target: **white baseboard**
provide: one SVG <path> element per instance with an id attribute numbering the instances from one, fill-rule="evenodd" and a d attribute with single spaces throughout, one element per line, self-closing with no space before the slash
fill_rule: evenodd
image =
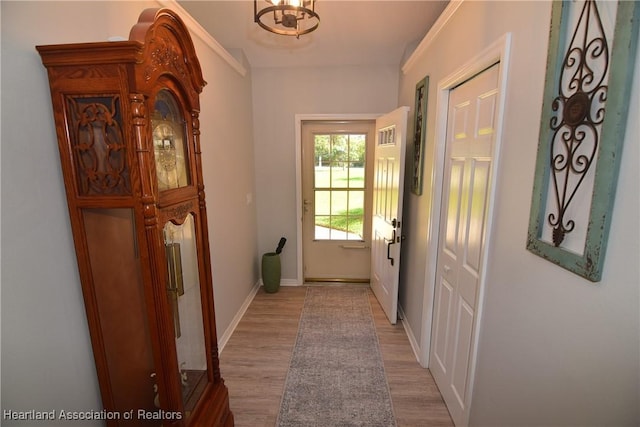
<path id="1" fill-rule="evenodd" d="M 236 314 L 232 320 L 232 321 L 226 330 L 218 340 L 218 352 L 222 353 L 223 349 L 235 330 L 237 326 L 247 310 L 254 298 L 258 291 L 261 284 L 261 280 L 254 285 L 249 294 Z"/>
<path id="2" fill-rule="evenodd" d="M 298 280 L 294 279 L 281 279 L 281 286 L 301 286 L 301 284 Z"/>
<path id="3" fill-rule="evenodd" d="M 420 364 L 420 347 L 411 328 L 409 324 L 406 320 L 406 317 L 401 306 L 398 304 L 398 313 L 402 324 L 411 346 L 416 359 Z"/>
<path id="4" fill-rule="evenodd" d="M 301 286 L 301 284 L 295 279 L 281 279 L 280 284 L 282 286 Z M 258 285 L 261 286 L 263 286 L 264 285 L 262 281 L 262 279 L 259 279 Z"/>

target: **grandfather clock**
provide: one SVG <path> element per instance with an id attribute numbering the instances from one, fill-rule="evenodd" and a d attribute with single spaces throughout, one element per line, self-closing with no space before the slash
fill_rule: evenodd
<path id="1" fill-rule="evenodd" d="M 219 370 L 206 209 L 201 160 L 199 121 L 199 95 L 206 84 L 187 28 L 175 13 L 166 9 L 148 9 L 142 12 L 127 41 L 36 46 L 48 71 L 61 162 L 76 253 L 104 410 L 108 426 L 233 426 L 227 390 Z"/>

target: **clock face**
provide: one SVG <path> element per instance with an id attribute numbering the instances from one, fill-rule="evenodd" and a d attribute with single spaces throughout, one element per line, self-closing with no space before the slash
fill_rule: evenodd
<path id="1" fill-rule="evenodd" d="M 186 142 L 184 135 L 184 127 L 176 101 L 168 90 L 159 91 L 155 104 L 156 109 L 152 117 L 152 129 L 158 189 L 161 191 L 183 187 L 189 185 L 189 181 Z"/>

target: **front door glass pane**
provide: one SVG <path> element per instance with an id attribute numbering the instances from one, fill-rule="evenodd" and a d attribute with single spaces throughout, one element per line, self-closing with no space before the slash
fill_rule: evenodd
<path id="1" fill-rule="evenodd" d="M 314 148 L 315 240 L 363 240 L 364 205 L 366 142 L 366 134 L 358 134 L 338 133 L 326 134 L 314 134 Z"/>

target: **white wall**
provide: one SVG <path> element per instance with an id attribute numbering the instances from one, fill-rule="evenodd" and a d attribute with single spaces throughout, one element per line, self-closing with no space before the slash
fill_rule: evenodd
<path id="1" fill-rule="evenodd" d="M 439 82 L 507 32 L 512 32 L 511 60 L 506 98 L 502 154 L 497 187 L 495 226 L 490 255 L 470 424 L 488 426 L 549 425 L 639 425 L 640 337 L 639 205 L 640 157 L 637 142 L 639 138 L 640 65 L 637 60 L 626 138 L 603 278 L 601 282 L 593 284 L 525 250 L 539 129 L 551 7 L 551 2 L 474 2 L 463 3 L 433 42 L 401 79 L 400 104 L 413 103 L 415 84 L 426 75 L 430 75 L 425 196 L 410 196 L 406 205 L 405 230 L 410 236 L 404 246 L 410 256 L 403 256 L 403 284 L 401 302 L 411 327 L 418 337 L 422 334 L 422 302 L 426 282 L 430 287 L 432 278 L 424 278 L 426 249 L 434 236 L 428 235 L 427 228 L 433 219 L 429 201 L 430 175 L 433 170 L 435 111 L 435 90 Z"/>
<path id="2" fill-rule="evenodd" d="M 336 114 L 385 113 L 396 108 L 399 71 L 395 66 L 363 67 L 354 67 L 332 68 L 257 68 L 253 70 L 254 134 L 259 244 L 260 254 L 275 250 L 280 237 L 287 237 L 287 243 L 281 255 L 283 280 L 297 280 L 297 238 L 296 197 L 295 114 Z"/>
<path id="3" fill-rule="evenodd" d="M 154 2 L 13 2 L 1 1 L 2 27 L 2 158 L 2 409 L 23 410 L 79 410 L 100 409 L 101 405 L 72 240 L 55 134 L 47 76 L 35 46 L 41 44 L 100 41 L 115 35 L 127 37 L 143 8 L 160 6 Z M 219 336 L 224 332 L 258 279 L 257 269 L 252 268 L 257 252 L 255 204 L 246 202 L 246 194 L 254 194 L 253 158 L 251 122 L 251 76 L 242 77 L 201 42 L 193 37 L 207 84 L 201 97 L 201 135 L 215 294 Z"/>
<path id="4" fill-rule="evenodd" d="M 256 216 L 252 114 L 251 73 L 245 59 L 244 64 L 247 74 L 243 77 L 230 67 L 215 53 L 203 46 L 200 40 L 194 39 L 207 85 L 201 97 L 201 142 L 203 153 L 203 173 L 206 195 L 213 281 L 218 339 L 231 327 L 235 316 L 259 278 L 259 272 L 255 264 L 257 253 L 257 225 Z"/>

